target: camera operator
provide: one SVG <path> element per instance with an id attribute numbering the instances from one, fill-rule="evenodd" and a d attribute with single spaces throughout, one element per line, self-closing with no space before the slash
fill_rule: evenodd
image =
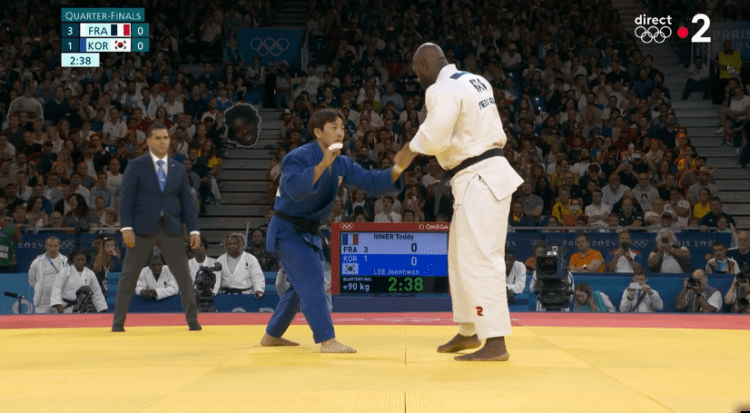
<path id="1" fill-rule="evenodd" d="M 690 252 L 685 246 L 680 246 L 675 236 L 672 231 L 664 229 L 659 232 L 656 237 L 657 249 L 651 252 L 647 261 L 650 271 L 656 273 L 690 273 L 693 269 L 689 262 L 690 260 Z"/>
<path id="2" fill-rule="evenodd" d="M 622 230 L 618 236 L 618 240 L 620 248 L 610 253 L 606 259 L 608 272 L 625 273 L 633 273 L 637 270 L 646 271 L 643 267 L 643 260 L 642 256 L 638 251 L 634 250 L 630 247 L 631 241 L 631 233 L 627 230 Z"/>
<path id="3" fill-rule="evenodd" d="M 727 292 L 724 297 L 724 304 L 731 307 L 730 311 L 734 313 L 747 312 L 749 309 L 739 305 L 742 298 L 748 299 L 750 296 L 750 276 L 749 271 L 736 274 Z"/>
<path id="4" fill-rule="evenodd" d="M 88 256 L 86 252 L 82 250 L 77 250 L 72 252 L 69 258 L 70 264 L 62 270 L 60 274 L 56 279 L 52 292 L 50 302 L 58 313 L 73 313 L 74 305 L 77 303 L 78 295 L 84 291 L 90 292 L 93 304 L 97 312 L 106 312 L 108 308 L 105 297 L 102 293 L 96 274 L 90 269 L 86 267 Z"/>
<path id="5" fill-rule="evenodd" d="M 237 233 L 232 233 L 226 238 L 225 243 L 226 253 L 220 256 L 216 261 L 222 265 L 221 278 L 221 292 L 226 293 L 230 293 L 253 294 L 256 299 L 260 299 L 263 295 L 265 290 L 265 277 L 258 261 L 253 255 L 243 251 L 245 246 L 245 238 L 243 234 Z"/>
<path id="6" fill-rule="evenodd" d="M 737 262 L 733 259 L 727 257 L 727 250 L 723 242 L 718 240 L 713 243 L 713 249 L 714 257 L 709 260 L 706 265 L 706 274 L 723 273 L 736 274 L 740 273 L 740 268 Z"/>
<path id="7" fill-rule="evenodd" d="M 722 303 L 721 294 L 715 288 L 708 286 L 706 273 L 702 270 L 695 270 L 690 278 L 685 278 L 682 290 L 678 296 L 676 302 L 676 308 L 681 311 L 692 312 L 704 312 L 708 313 L 717 312 L 721 307 Z"/>
<path id="8" fill-rule="evenodd" d="M 164 260 L 160 252 L 156 249 L 149 260 L 149 266 L 142 269 L 138 281 L 135 291 L 135 294 L 147 299 L 161 300 L 177 294 L 178 292 L 178 285 L 168 266 L 164 265 Z"/>
<path id="9" fill-rule="evenodd" d="M 205 237 L 201 236 L 201 245 L 193 250 L 194 255 L 195 256 L 188 261 L 189 273 L 193 282 L 194 282 L 197 274 L 201 266 L 209 267 L 213 267 L 216 262 L 216 259 L 207 256 L 206 253 L 208 242 Z M 216 282 L 214 283 L 213 292 L 215 296 L 219 293 L 221 279 L 218 276 Z"/>
<path id="10" fill-rule="evenodd" d="M 536 269 L 533 273 L 531 282 L 530 283 L 530 293 L 538 296 L 541 291 L 542 281 L 537 278 L 537 273 Z M 567 275 L 564 282 L 572 292 L 574 288 L 574 279 L 571 273 L 567 271 Z M 566 312 L 570 312 L 570 304 L 573 300 L 573 294 L 569 294 L 567 302 L 565 305 L 560 311 Z M 548 311 L 547 306 L 537 299 L 536 309 L 535 311 L 541 312 Z"/>
<path id="11" fill-rule="evenodd" d="M 506 291 L 508 302 L 513 304 L 515 301 L 515 295 L 523 293 L 526 281 L 526 266 L 521 262 L 514 259 L 514 251 L 510 249 L 506 249 L 505 253 L 506 283 Z"/>
<path id="12" fill-rule="evenodd" d="M 648 276 L 642 270 L 634 272 L 630 286 L 624 290 L 620 304 L 620 312 L 629 312 L 646 313 L 662 311 L 663 307 L 663 301 L 657 291 L 652 289 L 648 284 Z"/>

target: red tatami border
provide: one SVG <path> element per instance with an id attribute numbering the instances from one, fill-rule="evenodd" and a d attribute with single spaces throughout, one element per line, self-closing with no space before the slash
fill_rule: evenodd
<path id="1" fill-rule="evenodd" d="M 636 328 L 679 328 L 702 329 L 731 329 L 750 330 L 750 318 L 742 315 L 720 314 L 715 315 L 689 314 L 552 313 L 551 313 L 511 313 L 513 326 L 583 327 Z M 79 315 L 63 314 L 61 315 L 18 315 L 0 316 L 0 329 L 111 327 L 112 314 L 85 314 Z M 454 325 L 451 313 L 333 313 L 332 317 L 336 325 Z M 266 313 L 212 313 L 199 315 L 199 321 L 203 326 L 222 325 L 266 325 L 272 314 Z M 176 313 L 139 313 L 128 315 L 126 326 L 184 326 L 185 322 L 183 315 Z M 299 313 L 293 324 L 305 324 L 304 317 Z"/>

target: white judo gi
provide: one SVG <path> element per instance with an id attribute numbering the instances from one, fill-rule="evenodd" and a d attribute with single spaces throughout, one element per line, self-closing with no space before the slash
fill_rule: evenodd
<path id="1" fill-rule="evenodd" d="M 52 305 L 50 301 L 53 288 L 56 280 L 63 271 L 69 265 L 67 256 L 60 254 L 52 260 L 46 253 L 37 257 L 31 264 L 28 273 L 28 282 L 34 289 L 33 301 L 36 313 L 49 313 Z"/>
<path id="2" fill-rule="evenodd" d="M 464 325 L 473 323 L 474 327 L 460 333 L 466 335 L 478 334 L 479 340 L 511 334 L 511 325 L 507 300 L 504 255 L 511 195 L 523 181 L 504 157 L 493 157 L 475 164 L 457 173 L 450 182 L 455 201 L 449 241 L 449 275 L 454 321 Z M 457 71 L 455 65 L 447 65 L 440 72 L 436 82 L 427 89 L 425 101 L 427 116 L 410 144 L 411 151 L 434 156 L 445 170 L 454 168 L 466 159 L 480 155 L 491 149 L 504 147 L 507 140 L 494 99 L 491 85 L 482 77 L 466 72 Z"/>
<path id="3" fill-rule="evenodd" d="M 138 295 L 145 289 L 152 289 L 156 291 L 157 295 L 156 299 L 160 300 L 177 294 L 179 290 L 178 285 L 168 266 L 164 265 L 158 280 L 154 277 L 153 273 L 149 267 L 144 267 L 140 273 L 138 282 L 135 290 L 135 294 Z"/>
<path id="4" fill-rule="evenodd" d="M 73 306 L 66 303 L 65 300 L 74 301 L 77 299 L 76 292 L 83 286 L 90 286 L 92 293 L 92 302 L 97 312 L 106 311 L 108 307 L 95 273 L 91 269 L 84 267 L 83 272 L 78 272 L 74 266 L 71 265 L 66 267 L 56 279 L 52 292 L 50 301 L 52 305 L 61 305 L 65 307 L 64 313 L 73 313 Z"/>
<path id="5" fill-rule="evenodd" d="M 258 261 L 254 256 L 243 251 L 236 266 L 232 271 L 228 263 L 230 258 L 227 253 L 220 256 L 216 261 L 222 265 L 221 278 L 221 288 L 245 289 L 244 294 L 252 294 L 255 292 L 265 293 L 265 277 Z"/>

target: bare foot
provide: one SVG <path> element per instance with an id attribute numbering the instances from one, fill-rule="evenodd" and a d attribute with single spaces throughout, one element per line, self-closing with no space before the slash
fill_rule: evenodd
<path id="1" fill-rule="evenodd" d="M 294 342 L 283 338 L 276 338 L 271 336 L 265 333 L 261 340 L 260 345 L 265 347 L 286 346 L 299 346 L 299 343 Z"/>
<path id="2" fill-rule="evenodd" d="M 509 360 L 509 354 L 505 345 L 504 337 L 497 337 L 493 338 L 489 338 L 482 349 L 472 353 L 455 357 L 454 359 L 458 361 L 505 361 Z"/>
<path id="3" fill-rule="evenodd" d="M 321 353 L 356 353 L 356 350 L 341 343 L 337 341 L 335 338 L 328 340 L 321 343 Z"/>
<path id="4" fill-rule="evenodd" d="M 448 342 L 438 347 L 437 351 L 441 353 L 452 353 L 463 350 L 476 348 L 480 347 L 481 343 L 476 334 L 472 336 L 465 336 L 458 334 Z"/>

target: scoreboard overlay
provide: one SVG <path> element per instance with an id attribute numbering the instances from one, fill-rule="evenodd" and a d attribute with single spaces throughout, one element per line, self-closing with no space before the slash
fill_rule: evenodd
<path id="1" fill-rule="evenodd" d="M 331 290 L 333 294 L 444 294 L 448 292 L 448 239 L 449 223 L 347 223 L 331 223 Z"/>
<path id="2" fill-rule="evenodd" d="M 98 67 L 100 62 L 99 53 L 126 52 L 149 52 L 149 27 L 145 20 L 145 9 L 141 8 L 62 8 L 62 67 Z"/>

